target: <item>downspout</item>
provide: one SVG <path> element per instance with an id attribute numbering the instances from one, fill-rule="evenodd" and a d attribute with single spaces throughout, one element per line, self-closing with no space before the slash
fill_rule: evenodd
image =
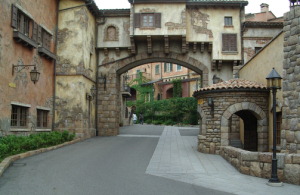
<path id="1" fill-rule="evenodd" d="M 240 6 L 241 4 L 240 9 L 241 7 L 240 12 L 240 24 L 241 32 L 240 30 L 241 34 L 241 55 L 242 63 L 239 64 L 245 65 L 244 64 L 244 44 L 243 40 L 244 32 L 244 25 L 242 19 L 242 12 L 244 13 L 243 15 L 245 16 L 245 8 L 241 3 Z"/>
<path id="2" fill-rule="evenodd" d="M 53 108 L 52 115 L 53 113 L 52 120 L 52 132 L 55 128 L 55 118 L 56 102 L 56 71 L 57 59 L 55 59 L 54 64 L 54 68 L 53 89 L 53 103 L 52 110 Z M 54 53 L 56 56 L 57 57 L 58 34 L 58 30 L 59 14 L 59 0 L 57 0 L 56 18 L 56 28 L 55 37 L 56 35 L 55 42 Z"/>

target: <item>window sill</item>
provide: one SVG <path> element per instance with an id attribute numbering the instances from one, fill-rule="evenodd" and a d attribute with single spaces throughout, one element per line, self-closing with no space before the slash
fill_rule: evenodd
<path id="1" fill-rule="evenodd" d="M 37 46 L 37 44 L 31 39 L 22 33 L 18 31 L 13 31 L 13 38 L 18 42 L 22 43 L 23 45 L 32 49 L 32 48 L 36 48 Z"/>
<path id="2" fill-rule="evenodd" d="M 21 128 L 17 127 L 11 127 L 10 131 L 13 132 L 28 132 L 31 130 L 29 129 L 23 129 L 26 127 Z"/>
<path id="3" fill-rule="evenodd" d="M 34 131 L 39 132 L 50 132 L 52 130 L 50 129 L 44 128 L 46 129 L 41 128 L 41 129 L 38 128 Z"/>
<path id="4" fill-rule="evenodd" d="M 239 53 L 236 51 L 222 51 L 222 54 L 227 55 L 236 55 Z"/>
<path id="5" fill-rule="evenodd" d="M 224 28 L 235 28 L 233 27 L 235 26 L 231 25 L 226 26 L 225 24 Z"/>
<path id="6" fill-rule="evenodd" d="M 154 30 L 158 28 L 154 27 L 141 27 L 138 29 L 143 30 Z"/>
<path id="7" fill-rule="evenodd" d="M 50 60 L 56 60 L 56 55 L 55 55 L 47 49 L 43 47 L 38 47 L 38 51 L 40 55 L 45 57 L 46 58 Z"/>

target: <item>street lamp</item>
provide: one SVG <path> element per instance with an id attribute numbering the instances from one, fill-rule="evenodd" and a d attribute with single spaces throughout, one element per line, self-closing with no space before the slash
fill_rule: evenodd
<path id="1" fill-rule="evenodd" d="M 271 177 L 268 182 L 269 185 L 274 186 L 281 186 L 282 184 L 283 183 L 279 181 L 277 173 L 277 168 L 276 149 L 276 137 L 277 133 L 276 126 L 276 93 L 277 89 L 281 89 L 281 82 L 282 78 L 281 77 L 275 69 L 273 68 L 272 70 L 266 78 L 267 80 L 267 87 L 272 90 L 273 98 L 273 103 L 272 107 L 273 113 L 273 147 L 272 166 L 272 170 Z"/>

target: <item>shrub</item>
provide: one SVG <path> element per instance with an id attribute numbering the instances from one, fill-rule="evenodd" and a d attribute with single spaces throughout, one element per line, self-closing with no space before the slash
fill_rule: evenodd
<path id="1" fill-rule="evenodd" d="M 60 132 L 56 131 L 52 131 L 54 132 L 50 132 L 42 133 L 32 134 L 28 136 L 19 136 L 11 135 L 4 137 L 3 136 L 0 140 L 0 162 L 5 158 L 9 156 L 21 153 L 28 151 L 51 146 L 63 143 L 67 141 L 70 141 L 74 139 L 75 135 L 76 134 L 71 134 L 67 131 Z"/>

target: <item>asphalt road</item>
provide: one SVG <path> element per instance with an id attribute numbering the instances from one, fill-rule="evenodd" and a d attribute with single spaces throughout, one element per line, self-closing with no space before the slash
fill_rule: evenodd
<path id="1" fill-rule="evenodd" d="M 155 137 L 127 137 L 133 133 L 145 135 L 148 130 L 150 135 L 160 135 L 164 127 L 156 127 L 144 125 L 142 128 L 138 125 L 134 127 L 130 128 L 126 127 L 121 129 L 121 133 L 128 136 L 106 137 L 97 137 L 75 144 L 17 161 L 6 171 L 0 179 L 0 195 L 86 195 L 93 194 L 102 195 L 197 195 L 224 195 L 228 193 L 213 190 L 185 183 L 151 175 L 145 174 L 147 167 L 155 149 L 159 138 Z"/>

